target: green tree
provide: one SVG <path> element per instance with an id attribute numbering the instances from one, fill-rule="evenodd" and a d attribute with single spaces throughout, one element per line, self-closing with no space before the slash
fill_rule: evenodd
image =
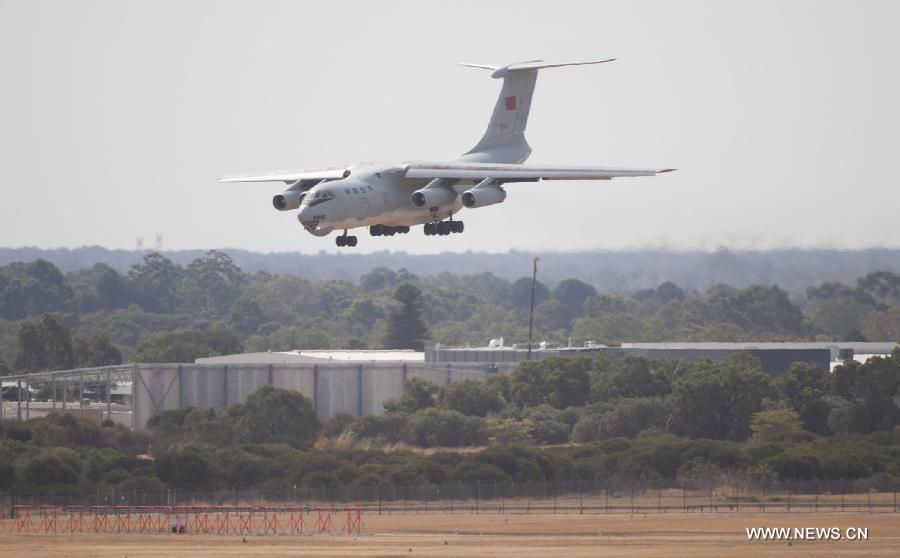
<path id="1" fill-rule="evenodd" d="M 97 304 L 101 308 L 110 310 L 120 308 L 125 308 L 134 301 L 134 294 L 127 280 L 113 268 L 104 265 L 96 282 Z"/>
<path id="2" fill-rule="evenodd" d="M 510 402 L 518 407 L 530 407 L 542 404 L 548 404 L 559 409 L 568 407 L 584 405 L 590 392 L 590 377 L 591 359 L 584 357 L 568 357 L 552 356 L 539 361 L 531 361 L 520 363 L 510 376 L 509 383 L 509 392 Z"/>
<path id="3" fill-rule="evenodd" d="M 260 326 L 268 321 L 268 317 L 266 316 L 258 302 L 241 296 L 231 307 L 227 316 L 227 321 L 234 330 L 243 335 L 250 335 L 256 333 Z"/>
<path id="4" fill-rule="evenodd" d="M 574 441 L 584 443 L 618 437 L 634 437 L 644 430 L 651 429 L 662 432 L 667 432 L 671 430 L 675 419 L 675 415 L 671 398 L 665 397 L 644 397 L 640 398 L 623 398 L 617 400 L 609 406 L 604 406 L 596 410 L 585 410 L 573 428 L 572 437 Z"/>
<path id="5" fill-rule="evenodd" d="M 677 416 L 686 434 L 690 437 L 743 440 L 750 436 L 750 416 L 760 410 L 764 398 L 770 395 L 770 378 L 759 370 L 759 360 L 748 355 L 740 354 L 716 363 L 706 361 L 695 364 L 695 370 L 676 381 L 673 387 L 673 394 Z"/>
<path id="6" fill-rule="evenodd" d="M 852 409 L 848 407 L 838 412 L 834 419 L 829 415 L 829 423 L 836 419 L 838 423 L 847 422 L 839 419 L 841 412 L 848 419 L 852 418 L 848 424 L 859 425 L 858 420 L 862 421 L 862 433 L 892 428 L 900 419 L 900 415 L 895 399 L 900 388 L 900 351 L 896 351 L 888 358 L 874 357 L 862 364 L 852 361 L 848 361 L 836 367 L 829 377 L 831 393 L 851 401 L 858 401 L 860 405 Z"/>
<path id="7" fill-rule="evenodd" d="M 844 338 L 852 331 L 858 331 L 862 329 L 863 321 L 869 313 L 876 309 L 876 301 L 862 289 L 854 289 L 838 283 L 825 283 L 807 289 L 808 311 L 812 323 L 818 331 L 837 337 Z"/>
<path id="8" fill-rule="evenodd" d="M 537 306 L 534 311 L 534 324 L 539 330 L 548 331 L 565 330 L 569 328 L 572 320 L 565 306 L 559 300 L 550 299 Z"/>
<path id="9" fill-rule="evenodd" d="M 207 331 L 199 331 L 187 329 L 179 329 L 161 333 L 148 340 L 141 342 L 134 358 L 135 362 L 158 363 L 190 363 L 201 357 L 214 356 L 237 353 L 241 351 L 240 341 L 232 331 L 220 328 Z"/>
<path id="10" fill-rule="evenodd" d="M 360 278 L 359 284 L 362 291 L 368 293 L 380 290 L 386 288 L 393 288 L 400 282 L 400 278 L 397 273 L 383 266 L 379 266 L 374 268 Z"/>
<path id="11" fill-rule="evenodd" d="M 511 287 L 510 297 L 513 308 L 519 311 L 528 312 L 531 302 L 532 278 L 528 277 L 522 277 L 514 282 Z M 550 292 L 544 284 L 536 280 L 534 287 L 534 301 L 535 307 L 539 306 L 550 298 Z"/>
<path id="12" fill-rule="evenodd" d="M 223 316 L 236 300 L 245 281 L 241 270 L 226 253 L 210 249 L 204 256 L 193 261 L 186 269 L 184 279 L 180 286 L 178 291 L 186 307 L 191 310 L 204 313 L 210 316 Z"/>
<path id="13" fill-rule="evenodd" d="M 874 271 L 857 280 L 857 290 L 881 304 L 888 305 L 895 305 L 900 303 L 900 276 L 890 271 Z"/>
<path id="14" fill-rule="evenodd" d="M 160 455 L 154 463 L 154 469 L 157 476 L 170 487 L 195 489 L 209 486 L 215 483 L 219 472 L 214 466 L 208 449 L 197 445 L 187 445 L 172 448 Z"/>
<path id="15" fill-rule="evenodd" d="M 133 266 L 130 270 L 128 275 L 133 287 L 140 306 L 146 310 L 154 312 L 170 312 L 178 306 L 178 298 L 176 294 L 176 290 L 182 279 L 184 272 L 182 268 L 157 252 L 152 252 L 144 256 L 142 262 Z"/>
<path id="16" fill-rule="evenodd" d="M 11 460 L 7 457 L 1 454 L 0 455 L 0 490 L 9 490 L 14 486 L 15 480 L 15 469 Z"/>
<path id="17" fill-rule="evenodd" d="M 90 421 L 76 417 L 70 414 L 52 414 L 36 422 L 32 428 L 32 440 L 35 445 L 47 447 L 70 447 L 74 449 L 81 449 L 89 447 L 97 447 L 101 444 L 100 428 Z"/>
<path id="18" fill-rule="evenodd" d="M 439 398 L 442 407 L 460 412 L 464 415 L 481 417 L 498 412 L 502 409 L 503 403 L 497 392 L 483 382 L 472 380 L 462 380 L 445 386 L 440 389 Z"/>
<path id="19" fill-rule="evenodd" d="M 307 448 L 314 442 L 319 429 L 319 423 L 312 402 L 301 393 L 282 389 L 267 385 L 260 388 L 248 397 L 244 405 L 235 407 L 230 414 L 237 418 L 236 428 L 242 441 L 246 443 L 284 443 L 299 448 Z"/>
<path id="20" fill-rule="evenodd" d="M 586 357 L 570 357 L 566 358 L 552 357 L 542 361 L 548 368 L 546 378 L 546 385 L 549 390 L 548 395 L 548 403 L 558 409 L 583 406 L 586 402 L 590 392 L 590 379 L 589 372 L 591 368 L 591 360 Z"/>
<path id="21" fill-rule="evenodd" d="M 77 335 L 72 338 L 72 342 L 78 367 L 94 367 L 121 364 L 123 361 L 121 350 L 103 333 L 95 333 L 88 335 Z"/>
<path id="22" fill-rule="evenodd" d="M 893 306 L 882 312 L 870 312 L 862 323 L 862 333 L 868 339 L 877 340 L 900 340 L 900 306 Z"/>
<path id="23" fill-rule="evenodd" d="M 568 320 L 571 321 L 580 316 L 583 311 L 583 305 L 586 300 L 597 295 L 597 293 L 593 286 L 576 279 L 569 278 L 562 281 L 556 285 L 552 291 L 552 298 L 560 302 L 565 309 Z"/>
<path id="24" fill-rule="evenodd" d="M 635 398 L 665 395 L 671 392 L 670 382 L 659 362 L 652 361 L 644 358 L 631 356 L 624 356 L 607 368 L 600 371 L 594 375 L 591 387 L 591 398 L 595 401 L 603 401 L 619 398 Z"/>
<path id="25" fill-rule="evenodd" d="M 810 363 L 793 363 L 789 370 L 777 378 L 774 383 L 776 388 L 787 403 L 798 412 L 807 430 L 825 435 L 828 431 L 828 417 L 830 408 L 826 400 L 828 393 L 828 379 L 829 373 Z"/>
<path id="26" fill-rule="evenodd" d="M 508 389 L 510 403 L 518 407 L 529 407 L 549 403 L 548 396 L 549 389 L 547 385 L 545 365 L 540 361 L 527 361 L 519 364 L 509 377 Z"/>
<path id="27" fill-rule="evenodd" d="M 458 447 L 471 445 L 479 440 L 481 428 L 479 419 L 472 423 L 461 413 L 451 410 L 438 409 L 431 407 L 416 412 L 409 418 L 409 430 L 412 443 L 420 447 Z"/>
<path id="28" fill-rule="evenodd" d="M 436 395 L 439 389 L 435 384 L 419 378 L 413 377 L 408 379 L 404 382 L 403 391 L 399 400 L 388 400 L 384 402 L 384 407 L 387 412 L 396 412 L 410 414 L 423 409 L 436 406 Z"/>
<path id="29" fill-rule="evenodd" d="M 50 312 L 65 312 L 72 309 L 75 295 L 60 271 L 54 264 L 41 259 L 26 263 L 16 263 L 0 268 L 0 318 L 11 319 L 20 319 Z"/>
<path id="30" fill-rule="evenodd" d="M 77 454 L 73 450 L 62 448 L 52 448 L 33 456 L 24 463 L 23 474 L 26 481 L 36 488 L 42 490 L 62 485 L 76 485 L 79 479 L 81 464 Z"/>
<path id="31" fill-rule="evenodd" d="M 752 434 L 752 440 L 757 443 L 766 444 L 770 443 L 781 444 L 789 444 L 800 440 L 803 433 L 803 424 L 798 413 L 791 409 L 775 409 L 777 410 L 760 411 L 751 415 L 750 426 Z"/>
<path id="32" fill-rule="evenodd" d="M 416 287 L 409 283 L 404 283 L 397 288 L 394 294 L 396 305 L 390 309 L 387 321 L 387 329 L 385 343 L 386 348 L 393 349 L 412 349 L 418 351 L 422 351 L 424 347 L 424 339 L 426 335 L 426 329 L 422 317 L 422 292 Z"/>
<path id="33" fill-rule="evenodd" d="M 73 368 L 77 362 L 70 332 L 63 322 L 60 316 L 56 314 L 46 314 L 36 319 L 23 321 L 20 325 L 17 338 L 17 342 L 19 353 L 14 364 L 17 369 L 30 372 L 48 370 L 56 370 Z"/>

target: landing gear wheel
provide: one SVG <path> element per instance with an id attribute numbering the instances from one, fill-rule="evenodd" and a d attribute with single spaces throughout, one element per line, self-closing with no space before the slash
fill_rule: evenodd
<path id="1" fill-rule="evenodd" d="M 438 234 L 442 236 L 450 234 L 451 228 L 451 223 L 447 222 L 441 222 L 437 224 L 437 230 Z"/>
<path id="2" fill-rule="evenodd" d="M 410 227 L 408 226 L 402 226 L 397 228 L 400 230 L 398 232 L 402 234 L 406 234 L 410 232 Z"/>
<path id="3" fill-rule="evenodd" d="M 336 244 L 339 247 L 355 247 L 357 244 L 357 236 L 348 236 L 346 229 L 343 234 L 335 238 Z"/>
<path id="4" fill-rule="evenodd" d="M 430 236 L 435 234 L 435 224 L 433 223 L 426 223 L 424 226 L 424 233 L 426 236 Z"/>
<path id="5" fill-rule="evenodd" d="M 381 236 L 383 233 L 383 226 L 381 225 L 374 225 L 368 228 L 371 236 Z"/>
<path id="6" fill-rule="evenodd" d="M 464 223 L 461 221 L 453 221 L 451 224 L 451 232 L 456 233 L 462 233 L 464 230 Z"/>

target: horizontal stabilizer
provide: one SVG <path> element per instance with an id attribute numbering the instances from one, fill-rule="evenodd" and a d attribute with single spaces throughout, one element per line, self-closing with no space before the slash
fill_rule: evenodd
<path id="1" fill-rule="evenodd" d="M 508 76 L 510 72 L 520 72 L 535 71 L 548 68 L 583 65 L 600 64 L 615 61 L 616 58 L 588 61 L 579 61 L 555 63 L 547 63 L 542 60 L 535 60 L 515 63 L 504 66 L 476 63 L 458 63 L 462 66 L 493 70 L 492 77 L 497 78 Z"/>

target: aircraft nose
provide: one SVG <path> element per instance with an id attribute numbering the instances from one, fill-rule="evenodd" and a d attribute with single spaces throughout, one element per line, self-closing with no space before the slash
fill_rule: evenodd
<path id="1" fill-rule="evenodd" d="M 309 220 L 312 218 L 313 210 L 307 205 L 302 205 L 298 213 L 297 217 L 300 222 L 304 222 Z"/>

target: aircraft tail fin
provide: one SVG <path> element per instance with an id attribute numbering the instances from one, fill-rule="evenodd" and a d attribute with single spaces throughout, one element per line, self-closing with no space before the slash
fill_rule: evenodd
<path id="1" fill-rule="evenodd" d="M 463 156 L 462 160 L 503 163 L 521 163 L 530 155 L 531 149 L 524 136 L 537 74 L 540 69 L 566 66 L 596 64 L 610 62 L 616 59 L 555 63 L 546 63 L 541 60 L 526 61 L 503 66 L 473 63 L 459 63 L 463 66 L 492 70 L 491 78 L 503 78 L 503 84 L 487 128 L 479 143 Z"/>

